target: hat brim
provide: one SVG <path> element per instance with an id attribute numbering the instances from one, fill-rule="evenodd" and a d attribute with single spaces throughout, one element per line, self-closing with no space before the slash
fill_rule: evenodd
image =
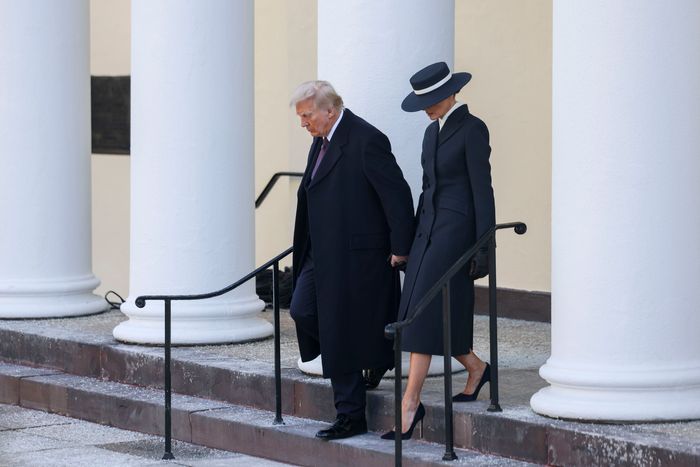
<path id="1" fill-rule="evenodd" d="M 401 105 L 402 110 L 409 112 L 414 112 L 423 110 L 439 102 L 460 91 L 462 87 L 468 83 L 471 78 L 471 74 L 465 72 L 453 73 L 451 78 L 444 84 L 438 88 L 428 93 L 419 95 L 412 92 L 404 99 Z"/>

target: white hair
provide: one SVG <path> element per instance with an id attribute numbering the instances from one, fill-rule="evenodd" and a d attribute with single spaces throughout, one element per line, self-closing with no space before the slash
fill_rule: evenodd
<path id="1" fill-rule="evenodd" d="M 300 102 L 312 98 L 316 107 L 323 110 L 333 108 L 339 112 L 343 109 L 343 101 L 329 82 L 320 80 L 305 82 L 299 85 L 292 94 L 290 101 L 290 106 L 295 106 Z"/>

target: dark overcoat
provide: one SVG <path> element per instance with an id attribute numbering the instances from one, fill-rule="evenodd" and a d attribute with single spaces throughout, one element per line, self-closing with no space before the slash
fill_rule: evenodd
<path id="1" fill-rule="evenodd" d="M 475 242 L 495 224 L 495 211 L 489 159 L 490 154 L 489 133 L 484 122 L 469 113 L 467 106 L 463 105 L 450 114 L 441 131 L 437 120 L 429 125 L 424 136 L 421 160 L 423 171 L 423 188 L 416 215 L 417 227 L 408 262 L 400 306 L 400 318 L 405 319 L 424 295 L 458 258 L 462 256 Z M 451 300 L 452 355 L 465 355 L 473 346 L 473 320 L 474 286 L 465 266 L 453 279 L 450 285 Z M 442 305 L 441 293 L 404 332 L 402 350 L 426 354 L 443 355 Z"/>
<path id="2" fill-rule="evenodd" d="M 311 246 L 314 267 L 320 343 L 298 331 L 301 359 L 307 362 L 322 354 L 323 372 L 326 377 L 368 368 L 393 367 L 392 342 L 384 337 L 384 325 L 396 321 L 400 294 L 398 274 L 388 262 L 389 254 L 408 255 L 414 232 L 413 204 L 410 189 L 392 153 L 388 137 L 346 108 L 315 176 L 310 178 L 321 144 L 321 138 L 315 138 L 310 148 L 305 174 L 299 187 L 294 236 L 293 275 L 295 285 L 308 250 Z"/>

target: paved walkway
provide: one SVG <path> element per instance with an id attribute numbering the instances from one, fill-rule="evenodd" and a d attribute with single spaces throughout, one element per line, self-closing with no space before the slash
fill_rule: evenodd
<path id="1" fill-rule="evenodd" d="M 163 454 L 163 438 L 105 426 L 66 417 L 9 405 L 0 404 L 0 467 L 43 466 L 91 466 L 161 466 L 165 465 L 203 467 L 235 466 L 266 467 L 289 465 L 236 453 L 217 450 L 178 441 L 173 442 L 173 452 L 177 459 L 168 461 L 160 460 Z"/>

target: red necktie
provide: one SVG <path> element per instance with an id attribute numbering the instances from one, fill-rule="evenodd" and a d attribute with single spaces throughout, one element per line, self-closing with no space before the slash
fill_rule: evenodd
<path id="1" fill-rule="evenodd" d="M 329 144 L 329 140 L 325 137 L 324 136 L 321 148 L 317 158 L 316 163 L 312 172 L 311 178 L 313 179 L 319 167 L 322 160 L 326 153 Z"/>

